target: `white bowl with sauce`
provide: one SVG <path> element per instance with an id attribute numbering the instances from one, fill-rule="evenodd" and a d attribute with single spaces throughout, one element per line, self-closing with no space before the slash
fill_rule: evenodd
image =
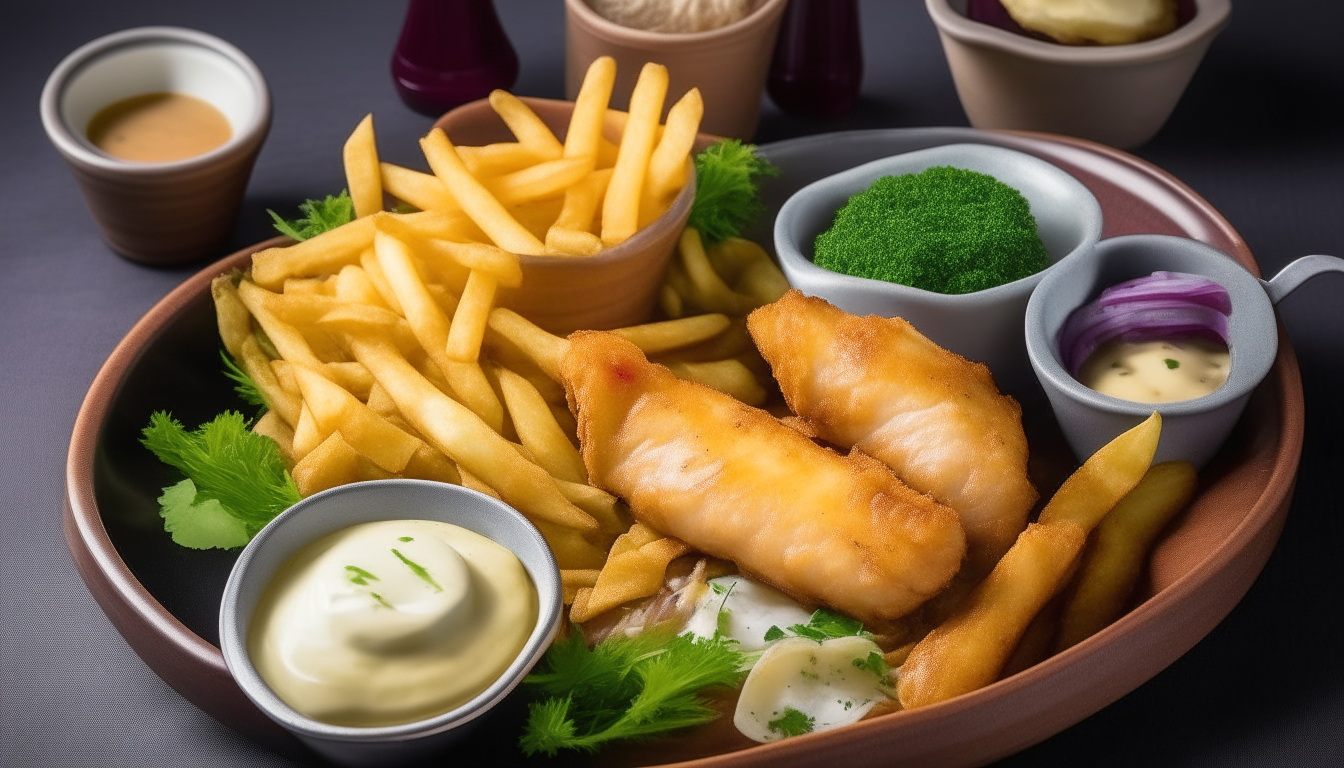
<path id="1" fill-rule="evenodd" d="M 1309 278 L 1324 271 L 1344 271 L 1344 260 L 1327 256 L 1307 256 L 1296 260 L 1268 281 L 1258 279 L 1225 253 L 1201 242 L 1168 235 L 1128 235 L 1100 241 L 1087 256 L 1060 264 L 1034 289 L 1026 309 L 1025 338 L 1029 360 L 1049 399 L 1059 425 L 1078 460 L 1084 460 L 1113 438 L 1147 418 L 1155 410 L 1163 415 L 1163 429 L 1154 462 L 1185 460 L 1201 469 L 1213 458 L 1235 425 L 1251 395 L 1273 365 L 1278 350 L 1278 329 L 1273 305 Z M 1226 382 L 1210 394 L 1187 400 L 1153 404 L 1128 401 L 1089 389 L 1072 376 L 1064 365 L 1059 343 L 1060 332 L 1071 312 L 1093 300 L 1104 288 L 1157 271 L 1181 272 L 1209 278 L 1227 290 L 1233 308 L 1228 318 L 1230 365 Z"/>
<path id="2" fill-rule="evenodd" d="M 40 113 L 46 134 L 71 168 L 95 220 L 112 249 L 130 260 L 153 265 L 181 264 L 214 254 L 230 235 L 254 162 L 270 127 L 271 105 L 266 81 L 255 63 L 236 47 L 207 33 L 176 27 L 140 27 L 121 31 L 93 40 L 66 56 L 49 76 L 40 99 Z M 99 130 L 109 110 L 138 118 L 111 135 Z M 130 141 L 104 140 L 113 135 Z"/>
<path id="3" fill-rule="evenodd" d="M 542 535 L 520 513 L 494 498 L 461 487 L 426 481 L 396 479 L 343 485 L 302 500 L 265 527 L 242 552 L 231 573 L 220 608 L 220 641 L 225 663 L 245 694 L 268 716 L 327 759 L 345 765 L 385 765 L 432 756 L 470 731 L 519 684 L 550 646 L 561 621 L 561 588 L 556 562 Z M 522 581 L 513 576 L 513 586 L 530 581 L 533 594 L 493 586 L 479 558 L 483 552 L 503 564 L 507 558 L 489 554 L 491 541 L 516 557 Z M 422 682 L 432 663 L 448 683 L 476 673 L 476 683 L 436 708 L 433 697 L 440 686 Z M 277 607 L 298 607 L 311 622 L 274 642 L 261 640 L 285 622 L 269 611 Z M 452 665 L 454 654 L 473 641 L 476 650 L 498 658 Z M 535 613 L 535 623 L 520 633 L 500 621 Z M 482 625 L 505 631 L 473 639 L 462 634 Z M 393 687 L 403 685 L 419 700 L 401 703 Z M 304 574 L 318 579 L 297 588 L 292 582 Z M 473 585 L 465 597 L 457 573 Z M 352 687 L 367 686 L 367 703 Z M 285 659 L 296 669 L 280 676 Z M 440 522 L 457 528 L 435 534 Z M 391 535 L 390 557 L 380 543 Z M 462 610 L 473 610 L 470 621 L 462 621 Z M 315 617 L 316 605 L 332 611 Z"/>

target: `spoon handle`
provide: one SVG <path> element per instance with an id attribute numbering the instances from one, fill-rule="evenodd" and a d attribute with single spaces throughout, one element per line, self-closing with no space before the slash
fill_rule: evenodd
<path id="1" fill-rule="evenodd" d="M 1276 304 L 1282 299 L 1308 280 L 1320 274 L 1328 272 L 1337 272 L 1344 273 L 1344 259 L 1325 255 L 1309 255 L 1297 259 L 1285 267 L 1268 281 L 1262 281 L 1271 303 Z"/>

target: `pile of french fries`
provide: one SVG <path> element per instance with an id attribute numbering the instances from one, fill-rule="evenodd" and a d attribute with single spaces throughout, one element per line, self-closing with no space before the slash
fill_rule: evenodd
<path id="1" fill-rule="evenodd" d="M 537 524 L 560 562 L 566 602 L 580 601 L 580 616 L 655 593 L 671 559 L 686 551 L 685 545 L 633 524 L 618 498 L 588 485 L 572 416 L 556 373 L 567 342 L 493 302 L 498 287 L 517 287 L 523 279 L 518 253 L 579 259 L 619 243 L 664 212 L 693 171 L 690 156 L 702 108 L 695 90 L 676 103 L 660 126 L 667 71 L 656 64 L 644 67 L 628 115 L 606 109 L 615 73 L 611 59 L 598 59 L 583 86 L 563 144 L 524 103 L 501 91 L 490 100 L 518 141 L 479 147 L 454 147 L 442 131 L 434 130 L 420 142 L 433 174 L 379 162 L 371 116 L 360 123 L 344 146 L 344 162 L 356 219 L 311 239 L 255 253 L 249 273 L 219 276 L 211 286 L 223 346 L 261 391 L 270 409 L 253 428 L 277 441 L 302 495 L 361 480 L 407 477 L 459 484 L 501 498 Z M 697 275 L 673 319 L 615 330 L 684 376 L 758 403 L 766 398 L 764 366 L 746 334 L 742 314 L 781 295 L 788 286 L 760 246 L 735 239 L 705 250 L 697 238 L 682 251 L 685 272 Z"/>

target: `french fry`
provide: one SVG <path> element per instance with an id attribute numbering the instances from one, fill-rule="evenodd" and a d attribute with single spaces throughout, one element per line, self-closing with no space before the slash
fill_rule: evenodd
<path id="1" fill-rule="evenodd" d="M 320 431 L 309 408 L 303 403 L 294 430 L 294 437 L 292 443 L 292 450 L 296 462 L 301 461 L 330 435 Z"/>
<path id="2" fill-rule="evenodd" d="M 252 431 L 270 438 L 275 441 L 287 466 L 292 468 L 295 461 L 293 451 L 294 430 L 273 410 L 268 410 L 252 425 Z"/>
<path id="3" fill-rule="evenodd" d="M 528 449 L 535 461 L 556 478 L 576 483 L 587 483 L 587 473 L 578 451 L 570 442 L 553 416 L 546 402 L 541 395 L 526 379 L 504 368 L 496 369 L 504 398 L 516 431 L 524 447 Z"/>
<path id="4" fill-rule="evenodd" d="M 480 269 L 473 269 L 470 275 L 453 317 L 446 345 L 446 353 L 449 359 L 463 363 L 473 363 L 477 362 L 488 319 L 493 303 L 497 285 L 494 277 Z"/>
<path id="5" fill-rule="evenodd" d="M 514 253 L 538 255 L 544 253 L 544 245 L 517 221 L 484 186 L 469 173 L 443 131 L 435 127 L 420 143 L 426 157 L 436 176 L 440 178 L 461 207 L 495 244 Z M 557 141 L 557 157 L 560 149 Z"/>
<path id="6" fill-rule="evenodd" d="M 542 520 L 532 520 L 546 540 L 556 558 L 558 566 L 562 569 L 600 569 L 607 558 L 606 548 L 596 545 L 584 537 L 579 531 L 555 525 Z"/>
<path id="7" fill-rule="evenodd" d="M 439 240 L 432 240 L 424 244 L 426 250 L 442 255 L 468 270 L 479 270 L 493 277 L 500 287 L 518 288 L 522 282 L 522 269 L 517 255 L 494 246 L 483 243 L 468 242 L 464 243 Z"/>
<path id="8" fill-rule="evenodd" d="M 486 179 L 482 182 L 486 189 L 506 208 L 559 195 L 593 171 L 594 156 L 557 159 L 535 165 L 501 176 Z"/>
<path id="9" fill-rule="evenodd" d="M 390 310 L 390 305 L 385 301 L 361 266 L 353 265 L 347 265 L 342 267 L 336 278 L 336 299 L 349 304 L 363 304 Z"/>
<path id="10" fill-rule="evenodd" d="M 996 680 L 1036 614 L 1062 589 L 1090 531 L 1144 476 L 1155 452 L 1161 429 L 1161 416 L 1157 413 L 1101 448 L 1065 481 L 1041 513 L 1039 522 L 1029 525 L 989 575 L 951 615 L 915 646 L 902 669 L 897 692 L 903 707 L 909 709 L 931 704 L 975 690 Z"/>
<path id="11" fill-rule="evenodd" d="M 384 304 L 397 314 L 405 316 L 405 312 L 396 294 L 388 280 L 374 248 L 369 248 L 360 255 L 360 265 L 366 277 L 374 288 Z"/>
<path id="12" fill-rule="evenodd" d="M 506 91 L 497 89 L 489 94 L 489 103 L 513 133 L 520 143 L 547 160 L 557 159 L 563 155 L 563 146 L 540 118 L 519 99 Z"/>
<path id="13" fill-rule="evenodd" d="M 279 319 L 270 309 L 279 299 L 279 295 L 267 291 L 248 281 L 242 281 L 237 288 L 239 297 L 284 360 L 305 363 L 321 369 L 323 363 L 314 353 L 308 342 L 297 328 Z"/>
<path id="14" fill-rule="evenodd" d="M 506 174 L 553 158 L 539 153 L 533 148 L 517 142 L 502 142 L 478 147 L 458 146 L 456 150 L 464 165 L 477 178 Z"/>
<path id="15" fill-rule="evenodd" d="M 673 374 L 679 378 L 696 382 L 729 395 L 748 405 L 759 406 L 766 400 L 767 393 L 749 369 L 735 358 L 708 362 L 669 362 L 665 364 Z"/>
<path id="16" fill-rule="evenodd" d="M 633 343 L 647 355 L 651 355 L 690 346 L 710 339 L 722 333 L 732 325 L 730 318 L 721 314 L 706 314 L 681 319 L 657 322 L 615 329 L 612 332 Z"/>
<path id="17" fill-rule="evenodd" d="M 556 485 L 567 499 L 592 516 L 598 521 L 602 533 L 615 536 L 627 530 L 631 524 L 630 514 L 617 497 L 598 488 L 585 484 L 556 479 Z"/>
<path id="18" fill-rule="evenodd" d="M 461 475 L 454 463 L 441 453 L 422 441 L 402 472 L 402 476 L 408 478 L 429 480 L 457 485 L 462 485 Z"/>
<path id="19" fill-rule="evenodd" d="M 360 122 L 344 144 L 343 151 L 344 168 L 349 192 L 352 200 L 356 218 L 368 216 L 383 210 L 383 191 L 372 114 L 368 114 Z"/>
<path id="20" fill-rule="evenodd" d="M 575 595 L 580 588 L 586 587 L 590 588 L 595 585 L 600 571 L 599 569 L 565 569 L 560 571 L 562 591 L 562 597 L 564 604 L 571 604 L 574 600 Z"/>
<path id="21" fill-rule="evenodd" d="M 324 365 L 324 375 L 331 381 L 348 391 L 356 398 L 361 400 L 367 398 L 371 387 L 375 382 L 370 373 L 360 363 L 349 361 L 329 362 Z"/>
<path id="22" fill-rule="evenodd" d="M 281 293 L 288 295 L 297 295 L 301 294 L 319 296 L 334 296 L 333 286 L 327 277 L 319 278 L 286 278 L 282 284 Z"/>
<path id="23" fill-rule="evenodd" d="M 299 364 L 293 368 L 305 401 L 320 432 L 328 435 L 339 430 L 350 446 L 388 472 L 394 473 L 403 470 L 422 442 L 390 424 L 344 389 L 310 367 Z"/>
<path id="24" fill-rule="evenodd" d="M 1140 577 L 1144 561 L 1161 531 L 1193 498 L 1198 480 L 1194 466 L 1186 462 L 1167 462 L 1152 466 L 1139 483 L 1100 522 L 1087 549 L 1061 616 L 1055 651 L 1062 651 L 1098 632 L 1120 616 Z"/>
<path id="25" fill-rule="evenodd" d="M 629 117 L 622 136 L 617 162 L 605 196 L 602 211 L 602 240 L 609 246 L 623 242 L 637 231 L 639 224 L 640 199 L 649 159 L 652 152 L 668 82 L 667 68 L 659 64 L 647 63 L 643 67 L 631 97 Z"/>
<path id="26" fill-rule="evenodd" d="M 291 277 L 334 273 L 347 264 L 356 263 L 361 252 L 372 244 L 375 220 L 382 214 L 374 214 L 351 222 L 290 246 L 265 249 L 253 254 L 251 280 L 261 287 L 274 290 L 281 288 L 285 279 Z"/>
<path id="27" fill-rule="evenodd" d="M 554 197 L 523 203 L 506 209 L 513 218 L 540 242 L 543 242 L 550 227 L 554 225 L 563 206 L 563 197 Z"/>
<path id="28" fill-rule="evenodd" d="M 225 274 L 214 278 L 211 283 L 211 294 L 214 302 L 217 325 L 221 339 L 227 352 L 236 360 L 241 357 L 241 349 L 244 339 L 251 337 L 251 315 L 239 297 L 232 275 Z"/>
<path id="29" fill-rule="evenodd" d="M 547 332 L 511 310 L 497 307 L 490 311 L 488 329 L 509 341 L 530 358 L 551 379 L 559 381 L 559 365 L 567 347 L 567 341 Z"/>
<path id="30" fill-rule="evenodd" d="M 708 260 L 699 231 L 688 226 L 682 233 L 678 245 L 678 263 L 689 281 L 690 299 L 703 310 L 733 315 L 744 315 L 762 305 L 750 297 L 735 293 L 717 274 Z"/>
<path id="31" fill-rule="evenodd" d="M 490 485 L 510 504 L 531 518 L 582 531 L 595 532 L 600 527 L 593 518 L 566 500 L 545 470 L 527 461 L 505 440 L 470 410 L 443 394 L 425 379 L 385 340 L 349 335 L 347 341 L 356 358 L 367 367 L 392 398 L 403 416 L 431 445 L 451 458 L 461 467 Z"/>
<path id="32" fill-rule="evenodd" d="M 437 176 L 420 172 L 383 161 L 380 165 L 380 178 L 383 189 L 392 196 L 422 210 L 450 211 L 461 210 L 455 199 Z"/>
<path id="33" fill-rule="evenodd" d="M 650 157 L 640 204 L 640 226 L 646 226 L 661 215 L 670 206 L 673 196 L 683 187 L 689 175 L 695 172 L 689 158 L 694 146 L 703 112 L 703 101 L 698 88 L 691 88 L 669 111 L 662 135 Z"/>
<path id="34" fill-rule="evenodd" d="M 659 308 L 670 318 L 675 319 L 679 319 L 683 317 L 685 313 L 685 308 L 680 294 L 668 284 L 665 283 L 660 286 L 659 299 Z M 548 239 L 548 249 L 550 247 Z"/>
<path id="35" fill-rule="evenodd" d="M 604 246 L 600 238 L 590 232 L 565 228 L 553 224 L 546 232 L 545 245 L 547 255 L 562 256 L 593 256 L 601 252 Z"/>
<path id="36" fill-rule="evenodd" d="M 616 76 L 616 62 L 610 55 L 597 58 L 589 65 L 575 101 L 563 148 L 563 156 L 570 157 L 597 156 L 605 118 Z"/>
<path id="37" fill-rule="evenodd" d="M 405 237 L 405 233 L 410 232 L 416 237 L 437 239 L 471 241 L 482 241 L 486 236 L 463 210 L 423 210 L 409 213 L 388 213 L 381 217 L 378 225 L 380 229 Z"/>
<path id="38" fill-rule="evenodd" d="M 663 537 L 636 523 L 628 533 L 624 534 L 614 543 L 595 585 L 589 590 L 577 590 L 570 616 L 571 620 L 581 623 L 608 610 L 633 600 L 654 595 L 662 585 L 667 567 L 672 560 L 690 551 L 689 546 L 677 539 Z"/>
<path id="39" fill-rule="evenodd" d="M 339 432 L 334 432 L 296 464 L 291 472 L 301 496 L 305 497 L 333 487 L 363 480 L 389 479 L 392 475 L 380 469 L 348 444 Z"/>
<path id="40" fill-rule="evenodd" d="M 602 202 L 612 174 L 612 169 L 595 170 L 566 191 L 563 205 L 551 229 L 591 234 L 595 215 Z M 552 248 L 552 234 L 548 232 L 546 240 L 548 249 Z M 602 240 L 593 236 L 600 250 Z M 561 244 L 557 243 L 555 248 L 559 249 Z M 587 246 L 584 250 L 591 250 L 591 246 Z M 569 253 L 561 249 L 560 253 Z"/>
<path id="41" fill-rule="evenodd" d="M 296 393 L 281 386 L 270 367 L 270 359 L 265 353 L 254 335 L 250 334 L 241 343 L 236 361 L 262 394 L 268 407 L 282 418 L 291 427 L 297 424 L 300 416 L 301 399 Z"/>

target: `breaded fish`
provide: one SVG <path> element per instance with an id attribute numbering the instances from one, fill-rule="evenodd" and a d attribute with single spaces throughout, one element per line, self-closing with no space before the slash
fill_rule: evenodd
<path id="1" fill-rule="evenodd" d="M 820 438 L 843 448 L 857 447 L 890 467 L 908 485 L 956 509 L 966 533 L 970 563 L 981 573 L 989 571 L 1023 529 L 1038 495 L 1027 475 L 1028 449 L 1017 401 L 999 393 L 986 366 L 968 361 L 928 340 L 903 319 L 853 316 L 822 300 L 791 290 L 776 302 L 756 310 L 748 317 L 748 328 L 760 352 L 769 363 L 791 410 L 810 425 Z"/>
<path id="2" fill-rule="evenodd" d="M 649 363 L 636 346 L 610 333 L 582 332 L 573 334 L 561 366 L 561 377 L 576 415 L 583 457 L 592 483 L 624 498 L 637 520 L 706 554 L 733 561 L 743 571 L 769 583 L 808 605 L 824 604 L 870 624 L 902 617 L 943 588 L 959 568 L 965 551 L 965 538 L 954 511 L 903 485 L 886 467 L 857 450 L 846 457 L 821 447 L 768 414 L 707 387 L 678 379 L 663 366 Z"/>

